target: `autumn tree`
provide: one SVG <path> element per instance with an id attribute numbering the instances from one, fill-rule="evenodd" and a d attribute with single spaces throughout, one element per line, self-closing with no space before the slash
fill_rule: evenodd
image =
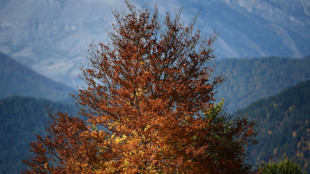
<path id="1" fill-rule="evenodd" d="M 208 64 L 214 57 L 212 45 L 217 35 L 212 35 L 208 38 L 202 37 L 199 31 L 194 29 L 194 24 L 185 25 L 180 22 L 180 12 L 173 17 L 167 13 L 161 26 L 158 11 L 156 7 L 152 14 L 148 9 L 139 10 L 126 0 L 128 11 L 114 12 L 116 21 L 108 43 L 91 44 L 89 51 L 90 66 L 82 69 L 82 76 L 88 86 L 79 90 L 79 94 L 75 96 L 80 107 L 80 114 L 86 118 L 70 117 L 63 113 L 56 114 L 48 129 L 49 135 L 44 138 L 39 136 L 37 141 L 32 144 L 32 151 L 35 155 L 25 161 L 29 167 L 24 173 L 173 173 L 251 173 L 251 166 L 245 164 L 246 147 L 254 142 L 255 133 L 252 124 L 243 119 L 229 120 L 221 113 L 222 103 L 214 104 L 215 87 L 223 81 L 221 77 L 211 77 L 212 69 Z"/>

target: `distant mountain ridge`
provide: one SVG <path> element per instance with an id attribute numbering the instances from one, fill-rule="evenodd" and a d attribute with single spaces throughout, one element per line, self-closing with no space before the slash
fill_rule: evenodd
<path id="1" fill-rule="evenodd" d="M 254 102 L 236 115 L 246 115 L 249 119 L 258 121 L 258 129 L 259 133 L 257 138 L 259 143 L 250 149 L 250 154 L 249 158 L 251 162 L 257 164 L 262 161 L 268 162 L 270 157 L 276 161 L 284 158 L 285 156 L 299 163 L 305 169 L 310 173 L 310 80 L 308 80 L 298 84 L 298 85 L 290 88 L 281 92 L 276 95 Z"/>
<path id="2" fill-rule="evenodd" d="M 50 0 L 46 1 L 34 0 L 2 0 L 0 4 L 0 51 L 8 55 L 48 77 L 74 87 L 82 82 L 78 77 L 80 64 L 84 62 L 88 43 L 92 42 L 96 43 L 100 41 L 106 42 L 108 37 L 107 33 L 112 30 L 111 24 L 114 20 L 111 10 L 124 8 L 123 0 L 108 1 L 92 0 Z M 142 0 L 134 0 L 133 3 L 139 7 L 153 8 L 153 4 L 157 3 L 161 17 L 168 11 L 173 14 L 175 9 L 183 8 L 182 19 L 189 24 L 199 11 L 197 26 L 203 35 L 207 35 L 215 30 L 219 35 L 215 45 L 217 57 L 226 58 L 264 57 L 273 56 L 298 58 L 303 57 L 310 53 L 310 0 L 210 0 L 206 1 L 190 0 L 180 0 L 162 1 L 152 0 L 148 1 Z"/>
<path id="3" fill-rule="evenodd" d="M 310 56 L 307 57 L 300 59 L 280 58 L 276 57 L 245 59 L 225 59 L 213 62 L 215 73 L 217 75 L 221 75 L 226 79 L 216 90 L 218 91 L 216 96 L 218 99 L 224 97 L 227 111 L 235 111 L 243 108 L 255 101 L 278 93 L 281 91 L 296 85 L 300 82 L 310 79 Z"/>
<path id="4" fill-rule="evenodd" d="M 275 94 L 285 89 L 293 86 L 304 80 L 310 79 L 310 56 L 301 59 L 279 58 L 275 57 L 246 59 L 222 59 L 211 63 L 210 66 L 215 68 L 214 75 L 221 75 L 227 79 L 216 89 L 217 92 L 216 99 L 224 98 L 227 111 L 235 111 L 243 108 L 256 100 Z M 75 90 L 60 83 L 51 80 L 43 76 L 24 66 L 5 55 L 0 53 L 0 90 L 0 98 L 12 95 L 20 95 L 25 96 L 40 97 L 56 101 L 62 101 L 69 97 L 69 93 L 75 92 Z"/>
<path id="5" fill-rule="evenodd" d="M 74 91 L 72 88 L 62 84 L 54 81 L 37 73 L 31 69 L 25 66 L 6 55 L 0 52 L 0 98 L 2 98 L 13 95 L 16 95 L 46 98 L 47 99 L 57 101 L 64 100 L 69 97 L 69 93 Z"/>

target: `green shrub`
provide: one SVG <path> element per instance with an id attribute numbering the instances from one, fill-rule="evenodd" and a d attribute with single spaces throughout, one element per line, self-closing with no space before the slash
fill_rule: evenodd
<path id="1" fill-rule="evenodd" d="M 260 169 L 262 172 L 262 174 L 306 174 L 306 172 L 304 172 L 301 170 L 301 166 L 298 164 L 294 163 L 287 159 L 285 159 L 279 162 L 271 162 L 263 164 L 262 165 L 260 168 Z"/>

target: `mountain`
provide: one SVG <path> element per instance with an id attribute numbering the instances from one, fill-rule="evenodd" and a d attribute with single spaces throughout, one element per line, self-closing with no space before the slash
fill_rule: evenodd
<path id="1" fill-rule="evenodd" d="M 226 80 L 216 89 L 218 92 L 216 96 L 218 99 L 224 97 L 227 111 L 235 111 L 243 108 L 255 101 L 278 93 L 283 90 L 298 84 L 299 82 L 310 79 L 310 56 L 301 59 L 279 58 L 275 57 L 246 59 L 225 59 L 214 62 L 216 75 L 222 75 Z"/>
<path id="2" fill-rule="evenodd" d="M 31 69 L 25 66 L 4 54 L 0 53 L 0 98 L 1 98 L 13 95 L 30 96 L 35 97 L 39 97 L 48 99 L 56 101 L 63 100 L 69 97 L 69 92 L 75 92 L 72 88 L 55 81 L 49 79 L 37 73 Z"/>
<path id="3" fill-rule="evenodd" d="M 37 99 L 26 97 L 12 96 L 14 97 L 8 97 L 0 100 L 0 173 L 7 174 L 20 173 L 18 172 L 26 166 L 21 162 L 30 154 L 29 150 L 30 146 L 30 142 L 36 140 L 35 134 L 45 135 L 45 126 L 49 120 L 48 113 L 46 108 L 51 108 L 55 111 L 67 112 L 70 115 L 74 115 L 77 111 L 76 106 L 72 105 L 66 105 L 58 103 L 43 99 Z"/>
<path id="4" fill-rule="evenodd" d="M 281 92 L 276 95 L 254 102 L 239 113 L 237 115 L 246 115 L 249 119 L 258 121 L 258 125 L 257 129 L 259 133 L 257 138 L 259 142 L 257 145 L 250 149 L 250 159 L 255 165 L 262 161 L 268 162 L 270 157 L 276 161 L 282 158 L 285 156 L 299 163 L 306 170 L 310 173 L 310 106 L 310 80 L 299 83 L 298 85 Z"/>
<path id="5" fill-rule="evenodd" d="M 11 56 L 15 59 L 48 77 L 74 87 L 81 84 L 78 76 L 80 63 L 85 64 L 85 57 L 87 57 L 87 45 L 92 42 L 108 41 L 108 34 L 112 29 L 111 24 L 114 20 L 112 10 L 120 10 L 124 8 L 123 0 L 109 0 L 105 1 L 97 0 L 2 0 L 0 4 L 0 51 Z M 205 1 L 191 0 L 151 1 L 135 0 L 133 3 L 138 7 L 152 8 L 156 1 L 161 16 L 165 15 L 165 10 L 173 14 L 175 10 L 182 7 L 184 23 L 190 23 L 196 14 L 200 13 L 196 23 L 202 34 L 207 35 L 215 30 L 219 35 L 215 46 L 217 56 L 223 58 L 242 57 L 266 57 L 270 56 L 289 57 L 303 57 L 310 54 L 310 2 L 306 0 L 253 0 L 249 1 L 239 0 L 211 0 Z"/>
<path id="6" fill-rule="evenodd" d="M 230 42 L 225 42 L 230 45 L 230 49 L 239 54 L 235 57 L 247 57 L 251 56 L 258 57 L 276 56 L 283 57 L 302 57 L 309 54 L 309 41 L 310 33 L 309 29 L 310 25 L 310 1 L 304 0 L 288 0 L 284 1 L 280 0 L 252 0 L 248 1 L 240 0 L 225 0 L 226 5 L 234 12 L 224 12 L 226 19 L 225 24 L 229 23 L 229 25 L 225 25 L 225 27 L 215 26 L 215 29 L 219 28 L 219 34 L 225 38 L 229 37 L 233 40 Z M 243 47 L 241 53 L 239 46 Z M 248 53 L 252 51 L 252 55 Z"/>

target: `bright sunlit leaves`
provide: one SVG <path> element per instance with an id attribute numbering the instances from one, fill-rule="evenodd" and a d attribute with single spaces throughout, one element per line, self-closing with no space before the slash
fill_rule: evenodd
<path id="1" fill-rule="evenodd" d="M 167 13 L 165 24 L 160 24 L 157 8 L 152 14 L 148 9 L 138 10 L 127 1 L 128 13 L 122 13 L 114 12 L 116 19 L 114 30 L 111 34 L 111 43 L 107 44 L 90 45 L 89 53 L 90 67 L 82 70 L 82 76 L 87 84 L 87 88 L 81 89 L 76 97 L 81 108 L 80 114 L 86 117 L 86 122 L 82 119 L 69 117 L 63 113 L 56 116 L 49 129 L 50 136 L 42 138 L 32 144 L 32 151 L 37 155 L 27 161 L 29 168 L 26 172 L 61 173 L 241 173 L 250 173 L 250 166 L 244 164 L 245 152 L 244 147 L 252 143 L 255 135 L 253 128 L 253 123 L 249 123 L 245 120 L 229 120 L 221 113 L 223 101 L 218 104 L 214 104 L 214 87 L 223 81 L 221 77 L 210 78 L 211 68 L 207 68 L 210 60 L 214 58 L 212 44 L 215 37 L 204 40 L 200 35 L 199 31 L 194 29 L 194 25 L 184 26 L 180 21 L 180 13 L 173 18 Z"/>

